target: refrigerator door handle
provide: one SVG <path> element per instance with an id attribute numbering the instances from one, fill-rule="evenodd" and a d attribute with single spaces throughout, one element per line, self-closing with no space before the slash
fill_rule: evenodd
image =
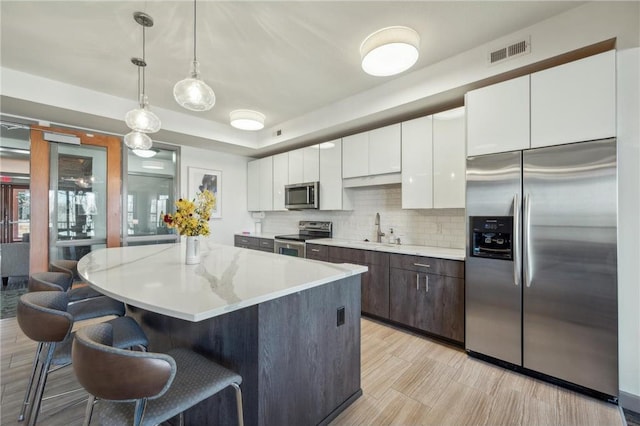
<path id="1" fill-rule="evenodd" d="M 524 257 L 524 275 L 525 283 L 526 287 L 530 287 L 532 280 L 531 265 L 532 261 L 531 257 L 530 238 L 530 218 L 531 198 L 529 193 L 524 198 L 524 203 L 523 207 L 524 213 L 524 234 L 523 236 L 525 244 Z"/>
<path id="2" fill-rule="evenodd" d="M 514 235 L 514 240 L 513 244 L 514 248 L 513 253 L 514 253 L 513 270 L 514 280 L 515 286 L 520 286 L 521 256 L 521 231 L 520 222 L 521 214 L 519 194 L 515 194 L 513 199 Z"/>
<path id="3" fill-rule="evenodd" d="M 416 273 L 416 290 L 419 290 L 419 282 L 420 276 L 419 278 L 419 273 Z"/>

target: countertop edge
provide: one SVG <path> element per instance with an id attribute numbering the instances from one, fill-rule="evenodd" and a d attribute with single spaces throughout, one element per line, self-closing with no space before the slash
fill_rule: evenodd
<path id="1" fill-rule="evenodd" d="M 314 240 L 307 240 L 306 243 L 356 249 L 390 253 L 395 254 L 409 255 L 430 257 L 458 261 L 465 261 L 465 249 L 458 249 L 437 247 L 425 246 L 403 245 L 383 245 L 382 243 L 364 242 L 356 242 L 347 240 L 331 239 L 318 239 Z"/>

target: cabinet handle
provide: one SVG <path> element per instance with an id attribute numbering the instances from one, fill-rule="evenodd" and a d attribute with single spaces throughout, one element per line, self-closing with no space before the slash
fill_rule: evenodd
<path id="1" fill-rule="evenodd" d="M 416 290 L 420 291 L 419 290 L 419 273 L 416 273 Z"/>
<path id="2" fill-rule="evenodd" d="M 427 294 L 429 290 L 429 276 L 427 275 L 425 275 L 425 288 Z"/>
<path id="3" fill-rule="evenodd" d="M 430 265 L 427 264 L 415 263 L 412 265 L 416 266 L 430 268 Z"/>
<path id="4" fill-rule="evenodd" d="M 319 249 L 311 249 L 312 252 L 318 252 L 321 250 Z"/>

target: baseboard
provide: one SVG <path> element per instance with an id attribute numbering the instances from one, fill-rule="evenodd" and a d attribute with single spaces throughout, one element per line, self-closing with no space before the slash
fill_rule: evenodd
<path id="1" fill-rule="evenodd" d="M 624 391 L 620 391 L 619 398 L 619 405 L 628 410 L 633 411 L 640 414 L 640 395 L 635 395 Z"/>

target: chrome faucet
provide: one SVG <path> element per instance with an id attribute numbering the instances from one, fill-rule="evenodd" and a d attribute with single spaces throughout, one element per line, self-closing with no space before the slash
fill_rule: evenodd
<path id="1" fill-rule="evenodd" d="M 381 232 L 380 223 L 380 217 L 379 213 L 376 213 L 375 222 L 376 242 L 380 243 L 381 241 L 381 237 L 386 235 L 384 234 L 386 233 Z"/>

